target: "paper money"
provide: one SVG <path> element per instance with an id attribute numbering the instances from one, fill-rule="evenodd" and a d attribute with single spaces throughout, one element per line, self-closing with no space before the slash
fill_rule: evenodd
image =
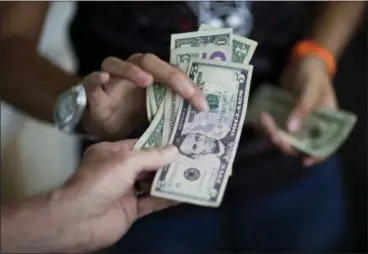
<path id="1" fill-rule="evenodd" d="M 224 29 L 219 29 L 207 31 L 203 31 L 184 33 L 171 35 L 171 50 L 178 48 L 191 47 L 196 47 L 219 46 L 227 46 L 225 45 L 231 46 L 232 38 L 232 28 L 222 28 Z"/>
<path id="2" fill-rule="evenodd" d="M 199 205 L 217 207 L 221 203 L 232 166 L 241 133 L 247 106 L 248 96 L 253 67 L 248 65 L 237 64 L 206 60 L 195 60 L 190 63 L 188 70 L 189 77 L 196 83 L 206 96 L 210 106 L 210 112 L 197 112 L 186 100 L 180 105 L 172 134 L 169 142 L 178 147 L 180 155 L 174 162 L 158 171 L 152 186 L 151 195 Z"/>
<path id="3" fill-rule="evenodd" d="M 293 133 L 288 132 L 284 129 L 288 117 L 297 100 L 283 90 L 269 85 L 262 85 L 255 94 L 249 105 L 249 109 L 247 114 L 246 121 L 251 122 L 255 121 L 259 118 L 262 111 L 269 113 L 273 118 L 280 131 L 281 135 L 291 143 L 295 147 L 301 151 L 312 156 L 319 158 L 327 157 L 334 153 L 341 145 L 348 136 L 356 122 L 356 115 L 352 113 L 336 109 L 318 108 L 313 111 L 305 120 L 300 131 Z"/>
<path id="4" fill-rule="evenodd" d="M 237 35 L 232 35 L 232 29 L 230 28 L 217 29 L 203 23 L 200 27 L 198 32 L 185 33 L 172 35 L 171 44 L 172 51 L 170 57 L 170 63 L 177 64 L 181 70 L 186 71 L 190 58 L 195 59 L 199 58 L 206 59 L 217 59 L 223 61 L 229 61 L 228 57 L 230 57 L 232 62 L 248 64 L 252 57 L 258 44 L 257 42 Z M 162 102 L 162 95 L 165 95 L 164 87 L 159 85 L 155 85 L 148 88 L 147 97 L 147 106 L 148 118 L 150 122 L 157 111 Z M 165 102 L 167 102 L 171 99 L 175 100 L 174 95 L 166 95 Z M 229 50 L 229 46 L 232 51 L 230 54 Z M 168 139 L 166 134 L 164 138 Z M 181 59 L 175 59 L 179 57 Z"/>
<path id="5" fill-rule="evenodd" d="M 164 122 L 163 113 L 164 115 L 164 104 L 161 104 L 160 108 L 159 109 L 153 119 L 149 127 L 140 138 L 136 143 L 134 147 L 135 150 L 139 150 L 143 148 L 154 147 L 159 147 L 163 145 L 162 142 L 162 134 Z"/>
<path id="6" fill-rule="evenodd" d="M 237 63 L 241 63 L 248 64 L 252 58 L 256 49 L 258 44 L 256 41 L 245 38 L 241 36 L 233 34 L 232 39 L 232 62 Z M 209 25 L 205 24 L 201 24 L 198 31 L 216 30 L 216 28 L 212 27 Z"/>
<path id="7" fill-rule="evenodd" d="M 204 23 L 200 25 L 198 31 L 199 31 L 214 30 L 219 28 L 216 28 L 207 24 L 204 24 Z"/>
<path id="8" fill-rule="evenodd" d="M 174 49 L 171 51 L 170 58 L 170 63 L 177 65 L 182 71 L 186 72 L 189 66 L 190 60 L 196 59 L 213 60 L 226 61 L 230 61 L 232 54 L 232 50 L 230 46 L 209 46 L 205 47 L 181 48 Z"/>
<path id="9" fill-rule="evenodd" d="M 252 58 L 257 47 L 258 43 L 254 41 L 237 35 L 233 35 L 232 40 L 232 50 L 233 48 L 232 55 L 232 62 L 248 64 Z"/>
<path id="10" fill-rule="evenodd" d="M 160 106 L 164 99 L 167 88 L 167 86 L 161 83 L 156 81 L 152 85 L 148 87 L 146 94 L 148 120 L 151 121 L 153 117 L 157 112 Z"/>
<path id="11" fill-rule="evenodd" d="M 225 62 L 230 60 L 231 56 L 231 48 L 228 46 L 207 46 L 209 47 L 197 48 L 183 48 L 175 49 L 171 51 L 170 59 L 170 63 L 175 65 L 179 67 L 182 71 L 186 73 L 188 69 L 189 64 L 191 60 L 203 59 L 224 61 Z M 176 116 L 179 106 L 182 102 L 181 97 L 174 93 L 170 91 L 168 91 L 165 96 L 165 107 L 164 116 L 166 121 L 163 130 L 163 143 L 167 144 L 172 133 L 176 118 Z"/>

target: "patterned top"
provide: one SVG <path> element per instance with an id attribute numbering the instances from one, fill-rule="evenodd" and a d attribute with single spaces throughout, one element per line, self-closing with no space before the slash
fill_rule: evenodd
<path id="1" fill-rule="evenodd" d="M 314 3 L 298 2 L 235 2 L 231 1 L 193 2 L 125 2 L 78 2 L 78 8 L 74 19 L 71 24 L 70 31 L 72 42 L 79 62 L 80 74 L 85 75 L 94 70 L 98 70 L 102 61 L 105 57 L 113 55 L 124 59 L 136 52 L 147 53 L 153 53 L 164 59 L 169 61 L 170 43 L 170 36 L 174 33 L 196 31 L 201 23 L 207 23 L 216 27 L 233 27 L 236 34 L 247 36 L 259 43 L 252 63 L 255 67 L 255 75 L 278 76 L 282 68 L 290 47 L 305 33 Z"/>

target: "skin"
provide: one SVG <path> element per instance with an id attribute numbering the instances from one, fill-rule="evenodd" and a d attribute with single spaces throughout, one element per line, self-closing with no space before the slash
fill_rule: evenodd
<path id="1" fill-rule="evenodd" d="M 52 122 L 53 108 L 60 93 L 82 81 L 86 89 L 89 106 L 82 119 L 82 126 L 88 133 L 104 139 L 122 139 L 146 123 L 145 91 L 154 80 L 160 81 L 189 101 L 198 110 L 208 110 L 208 105 L 203 94 L 193 82 L 181 71 L 151 54 L 134 54 L 126 60 L 110 57 L 106 58 L 101 64 L 101 70 L 81 78 L 67 73 L 55 66 L 37 53 L 36 47 L 48 6 L 46 2 L 8 2 L 0 4 L 0 66 L 2 70 L 0 77 L 0 90 L 1 98 L 29 114 L 42 120 Z M 123 144 L 121 150 L 117 149 L 118 145 L 102 143 L 89 149 L 86 153 L 78 174 L 72 178 L 68 185 L 46 194 L 24 200 L 15 205 L 6 205 L 2 207 L 1 220 L 1 247 L 3 252 L 78 252 L 101 248 L 112 243 L 123 235 L 134 220 L 149 212 L 168 206 L 168 201 L 149 198 L 138 200 L 132 195 L 132 185 L 138 176 L 138 171 L 158 168 L 168 163 L 173 156 L 173 152 L 148 151 L 131 152 L 132 143 L 128 146 Z M 19 96 L 19 91 L 28 96 Z M 96 199 L 96 194 L 104 198 Z M 140 178 L 148 174 L 140 174 Z"/>
<path id="2" fill-rule="evenodd" d="M 208 104 L 202 92 L 182 71 L 163 61 L 153 54 L 134 54 L 125 61 L 114 57 L 108 57 L 101 64 L 101 70 L 90 74 L 83 79 L 72 74 L 68 74 L 37 53 L 37 44 L 48 7 L 48 2 L 1 2 L 0 7 L 0 67 L 2 71 L 0 78 L 0 90 L 1 98 L 14 106 L 39 119 L 51 122 L 53 121 L 53 109 L 60 94 L 64 91 L 82 81 L 87 91 L 89 110 L 84 114 L 82 124 L 83 129 L 90 134 L 97 136 L 103 139 L 121 139 L 131 134 L 133 130 L 139 129 L 147 123 L 145 100 L 146 88 L 155 80 L 160 81 L 189 101 L 197 110 L 208 110 Z M 28 96 L 18 96 L 20 91 Z"/>
<path id="3" fill-rule="evenodd" d="M 179 153 L 175 146 L 169 146 L 159 149 L 147 149 L 143 151 L 132 151 L 136 140 L 126 140 L 117 142 L 103 142 L 90 147 L 85 153 L 82 161 L 77 171 L 64 186 L 45 194 L 33 197 L 16 204 L 10 204 L 1 209 L 1 251 L 5 253 L 13 253 L 90 252 L 113 244 L 125 234 L 135 220 L 155 211 L 177 204 L 172 201 L 147 196 L 137 199 L 133 190 L 134 183 L 138 178 L 142 179 L 146 174 L 171 162 Z"/>
<path id="4" fill-rule="evenodd" d="M 110 57 L 104 60 L 99 71 L 82 78 L 63 71 L 38 54 L 36 47 L 48 6 L 48 2 L 0 2 L 0 67 L 2 71 L 0 78 L 0 97 L 14 106 L 39 119 L 52 122 L 53 108 L 60 93 L 77 84 L 82 80 L 86 88 L 90 108 L 83 117 L 82 125 L 88 133 L 105 138 L 123 138 L 146 122 L 145 90 L 154 80 L 160 80 L 189 101 L 199 110 L 209 110 L 204 96 L 185 74 L 151 54 L 136 54 L 125 60 Z M 132 193 L 132 184 L 143 171 L 158 168 L 170 162 L 176 152 L 175 148 L 159 150 L 132 151 L 133 142 L 125 141 L 116 143 L 100 143 L 87 151 L 77 174 L 64 186 L 49 193 L 24 200 L 17 204 L 4 206 L 1 213 L 1 247 L 3 252 L 73 252 L 90 251 L 112 244 L 124 234 L 134 220 L 152 211 L 169 206 L 167 201 L 152 199 L 136 200 Z M 296 95 L 299 99 L 286 124 L 291 132 L 301 127 L 303 120 L 315 106 L 337 107 L 332 81 L 323 62 L 317 56 L 303 58 L 286 67 L 282 84 L 287 89 Z M 363 15 L 365 2 L 326 3 L 308 38 L 313 39 L 332 52 L 338 60 Z M 262 130 L 272 143 L 286 154 L 294 156 L 298 153 L 277 133 L 272 117 L 263 114 L 260 123 Z M 304 165 L 311 166 L 324 158 L 302 157 Z M 19 91 L 28 95 L 19 97 Z"/>
<path id="5" fill-rule="evenodd" d="M 290 63 L 285 69 L 281 79 L 281 85 L 288 91 L 295 95 L 298 101 L 290 114 L 286 123 L 287 129 L 291 132 L 299 130 L 302 126 L 303 122 L 313 109 L 317 107 L 337 108 L 338 104 L 333 85 L 333 77 L 330 76 L 326 65 L 318 56 L 307 56 L 299 59 L 297 62 Z M 305 37 L 315 41 L 332 53 L 337 62 L 361 22 L 364 12 L 365 6 L 365 2 L 358 2 L 348 1 L 346 2 L 332 2 L 323 4 L 319 16 L 316 20 L 309 36 Z M 278 133 L 275 123 L 271 116 L 264 111 L 262 115 L 256 124 L 264 135 L 283 153 L 290 156 L 300 156 L 304 166 L 309 167 L 326 159 L 302 155 Z"/>

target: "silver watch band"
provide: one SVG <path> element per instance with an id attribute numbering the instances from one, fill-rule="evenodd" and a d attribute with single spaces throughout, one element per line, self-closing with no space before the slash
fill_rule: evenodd
<path id="1" fill-rule="evenodd" d="M 85 89 L 83 84 L 79 84 L 60 95 L 59 99 L 55 107 L 54 112 L 54 121 L 57 125 L 60 130 L 64 132 L 70 133 L 74 131 L 74 130 L 81 120 L 87 105 L 87 97 Z"/>
<path id="2" fill-rule="evenodd" d="M 63 132 L 77 137 L 81 139 L 96 140 L 100 140 L 97 137 L 90 135 L 83 134 L 75 132 L 76 127 L 79 125 L 87 107 L 87 96 L 85 88 L 83 84 L 78 84 L 62 94 L 60 96 L 56 105 L 54 109 L 54 120 L 59 130 Z"/>

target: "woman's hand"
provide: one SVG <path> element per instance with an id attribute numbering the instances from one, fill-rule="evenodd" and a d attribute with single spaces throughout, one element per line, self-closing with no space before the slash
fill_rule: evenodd
<path id="1" fill-rule="evenodd" d="M 301 59 L 297 62 L 289 65 L 285 70 L 281 82 L 282 86 L 298 98 L 298 100 L 294 108 L 291 112 L 286 123 L 286 129 L 291 132 L 297 131 L 303 126 L 303 122 L 316 107 L 337 108 L 337 101 L 332 83 L 332 80 L 329 74 L 325 63 L 316 56 L 309 56 Z M 268 139 L 282 152 L 288 155 L 294 156 L 301 155 L 298 151 L 278 133 L 275 123 L 271 116 L 265 112 L 264 112 L 261 117 L 259 124 Z M 302 156 L 302 161 L 305 166 L 311 166 L 321 161 L 326 158 L 317 158 L 309 156 Z"/>
<path id="2" fill-rule="evenodd" d="M 95 72 L 90 74 L 84 79 L 83 83 L 86 89 L 88 101 L 88 110 L 83 117 L 82 122 L 83 128 L 90 134 L 105 138 L 124 138 L 134 130 L 147 124 L 146 99 L 146 88 L 152 84 L 154 80 L 161 82 L 190 102 L 197 110 L 208 110 L 208 105 L 206 99 L 201 91 L 184 72 L 161 60 L 153 54 L 134 54 L 125 61 L 112 57 L 107 58 L 102 62 L 101 72 Z"/>

